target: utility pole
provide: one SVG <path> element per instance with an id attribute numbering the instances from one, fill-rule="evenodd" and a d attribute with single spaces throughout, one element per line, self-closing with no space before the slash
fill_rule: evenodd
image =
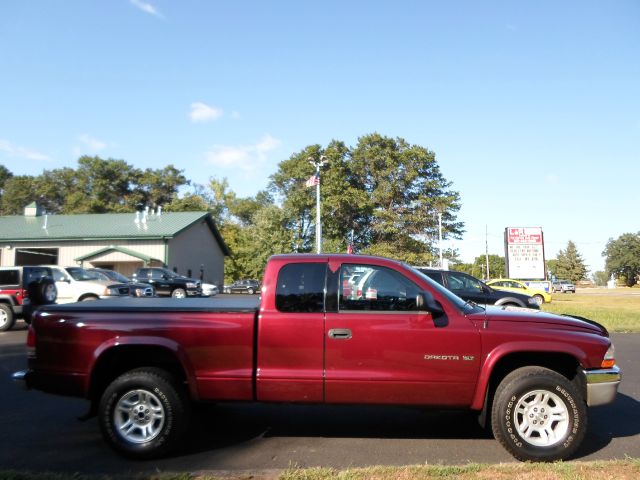
<path id="1" fill-rule="evenodd" d="M 308 160 L 311 164 L 315 166 L 316 170 L 316 241 L 316 249 L 318 254 L 321 253 L 322 245 L 322 237 L 321 214 L 320 187 L 320 168 L 329 162 L 323 154 L 316 162 L 312 157 L 309 157 Z"/>
<path id="2" fill-rule="evenodd" d="M 442 238 L 442 212 L 440 209 L 438 212 L 439 238 L 439 253 L 440 265 L 440 269 L 443 269 L 443 259 Z"/>
<path id="3" fill-rule="evenodd" d="M 486 265 L 486 280 L 490 279 L 489 261 L 488 248 L 488 227 L 486 223 L 485 228 L 485 245 Z"/>

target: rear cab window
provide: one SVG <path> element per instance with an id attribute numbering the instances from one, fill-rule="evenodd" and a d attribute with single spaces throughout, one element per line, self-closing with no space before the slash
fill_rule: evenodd
<path id="1" fill-rule="evenodd" d="M 324 311 L 325 285 L 327 263 L 290 263 L 281 268 L 278 274 L 276 290 L 276 309 L 282 312 L 288 312 L 311 313 Z"/>

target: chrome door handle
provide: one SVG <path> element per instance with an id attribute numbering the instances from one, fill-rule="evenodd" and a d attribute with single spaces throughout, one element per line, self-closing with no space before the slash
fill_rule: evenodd
<path id="1" fill-rule="evenodd" d="M 338 328 L 340 329 L 329 329 L 328 334 L 329 338 L 336 339 L 351 339 L 352 337 L 352 331 L 349 329 Z"/>

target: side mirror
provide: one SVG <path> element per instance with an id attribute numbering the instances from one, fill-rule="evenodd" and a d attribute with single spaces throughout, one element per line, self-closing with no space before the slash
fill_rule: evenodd
<path id="1" fill-rule="evenodd" d="M 417 294 L 416 299 L 416 306 L 418 310 L 428 310 L 434 316 L 444 313 L 442 307 L 435 300 L 433 296 L 430 292 L 424 291 Z"/>

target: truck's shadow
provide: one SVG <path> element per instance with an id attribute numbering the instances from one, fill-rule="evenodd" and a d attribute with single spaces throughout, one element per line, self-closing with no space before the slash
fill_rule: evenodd
<path id="1" fill-rule="evenodd" d="M 631 437 L 640 434 L 640 423 L 638 420 L 638 413 L 640 410 L 640 402 L 633 398 L 619 392 L 614 403 L 606 406 L 593 408 L 589 410 L 590 418 L 587 435 L 582 445 L 577 452 L 575 458 L 580 458 L 600 450 L 607 446 L 613 438 Z"/>
<path id="2" fill-rule="evenodd" d="M 217 404 L 195 406 L 193 424 L 188 441 L 177 455 L 190 454 L 234 446 L 265 437 L 378 438 L 385 439 L 490 439 L 491 434 L 479 426 L 475 414 L 465 411 L 440 411 L 406 407 L 273 405 L 253 404 Z M 640 423 L 630 420 L 636 417 L 640 402 L 619 392 L 615 404 L 590 410 L 590 424 L 586 438 L 574 458 L 582 458 L 600 450 L 607 446 L 613 438 L 628 437 L 640 434 Z"/>

